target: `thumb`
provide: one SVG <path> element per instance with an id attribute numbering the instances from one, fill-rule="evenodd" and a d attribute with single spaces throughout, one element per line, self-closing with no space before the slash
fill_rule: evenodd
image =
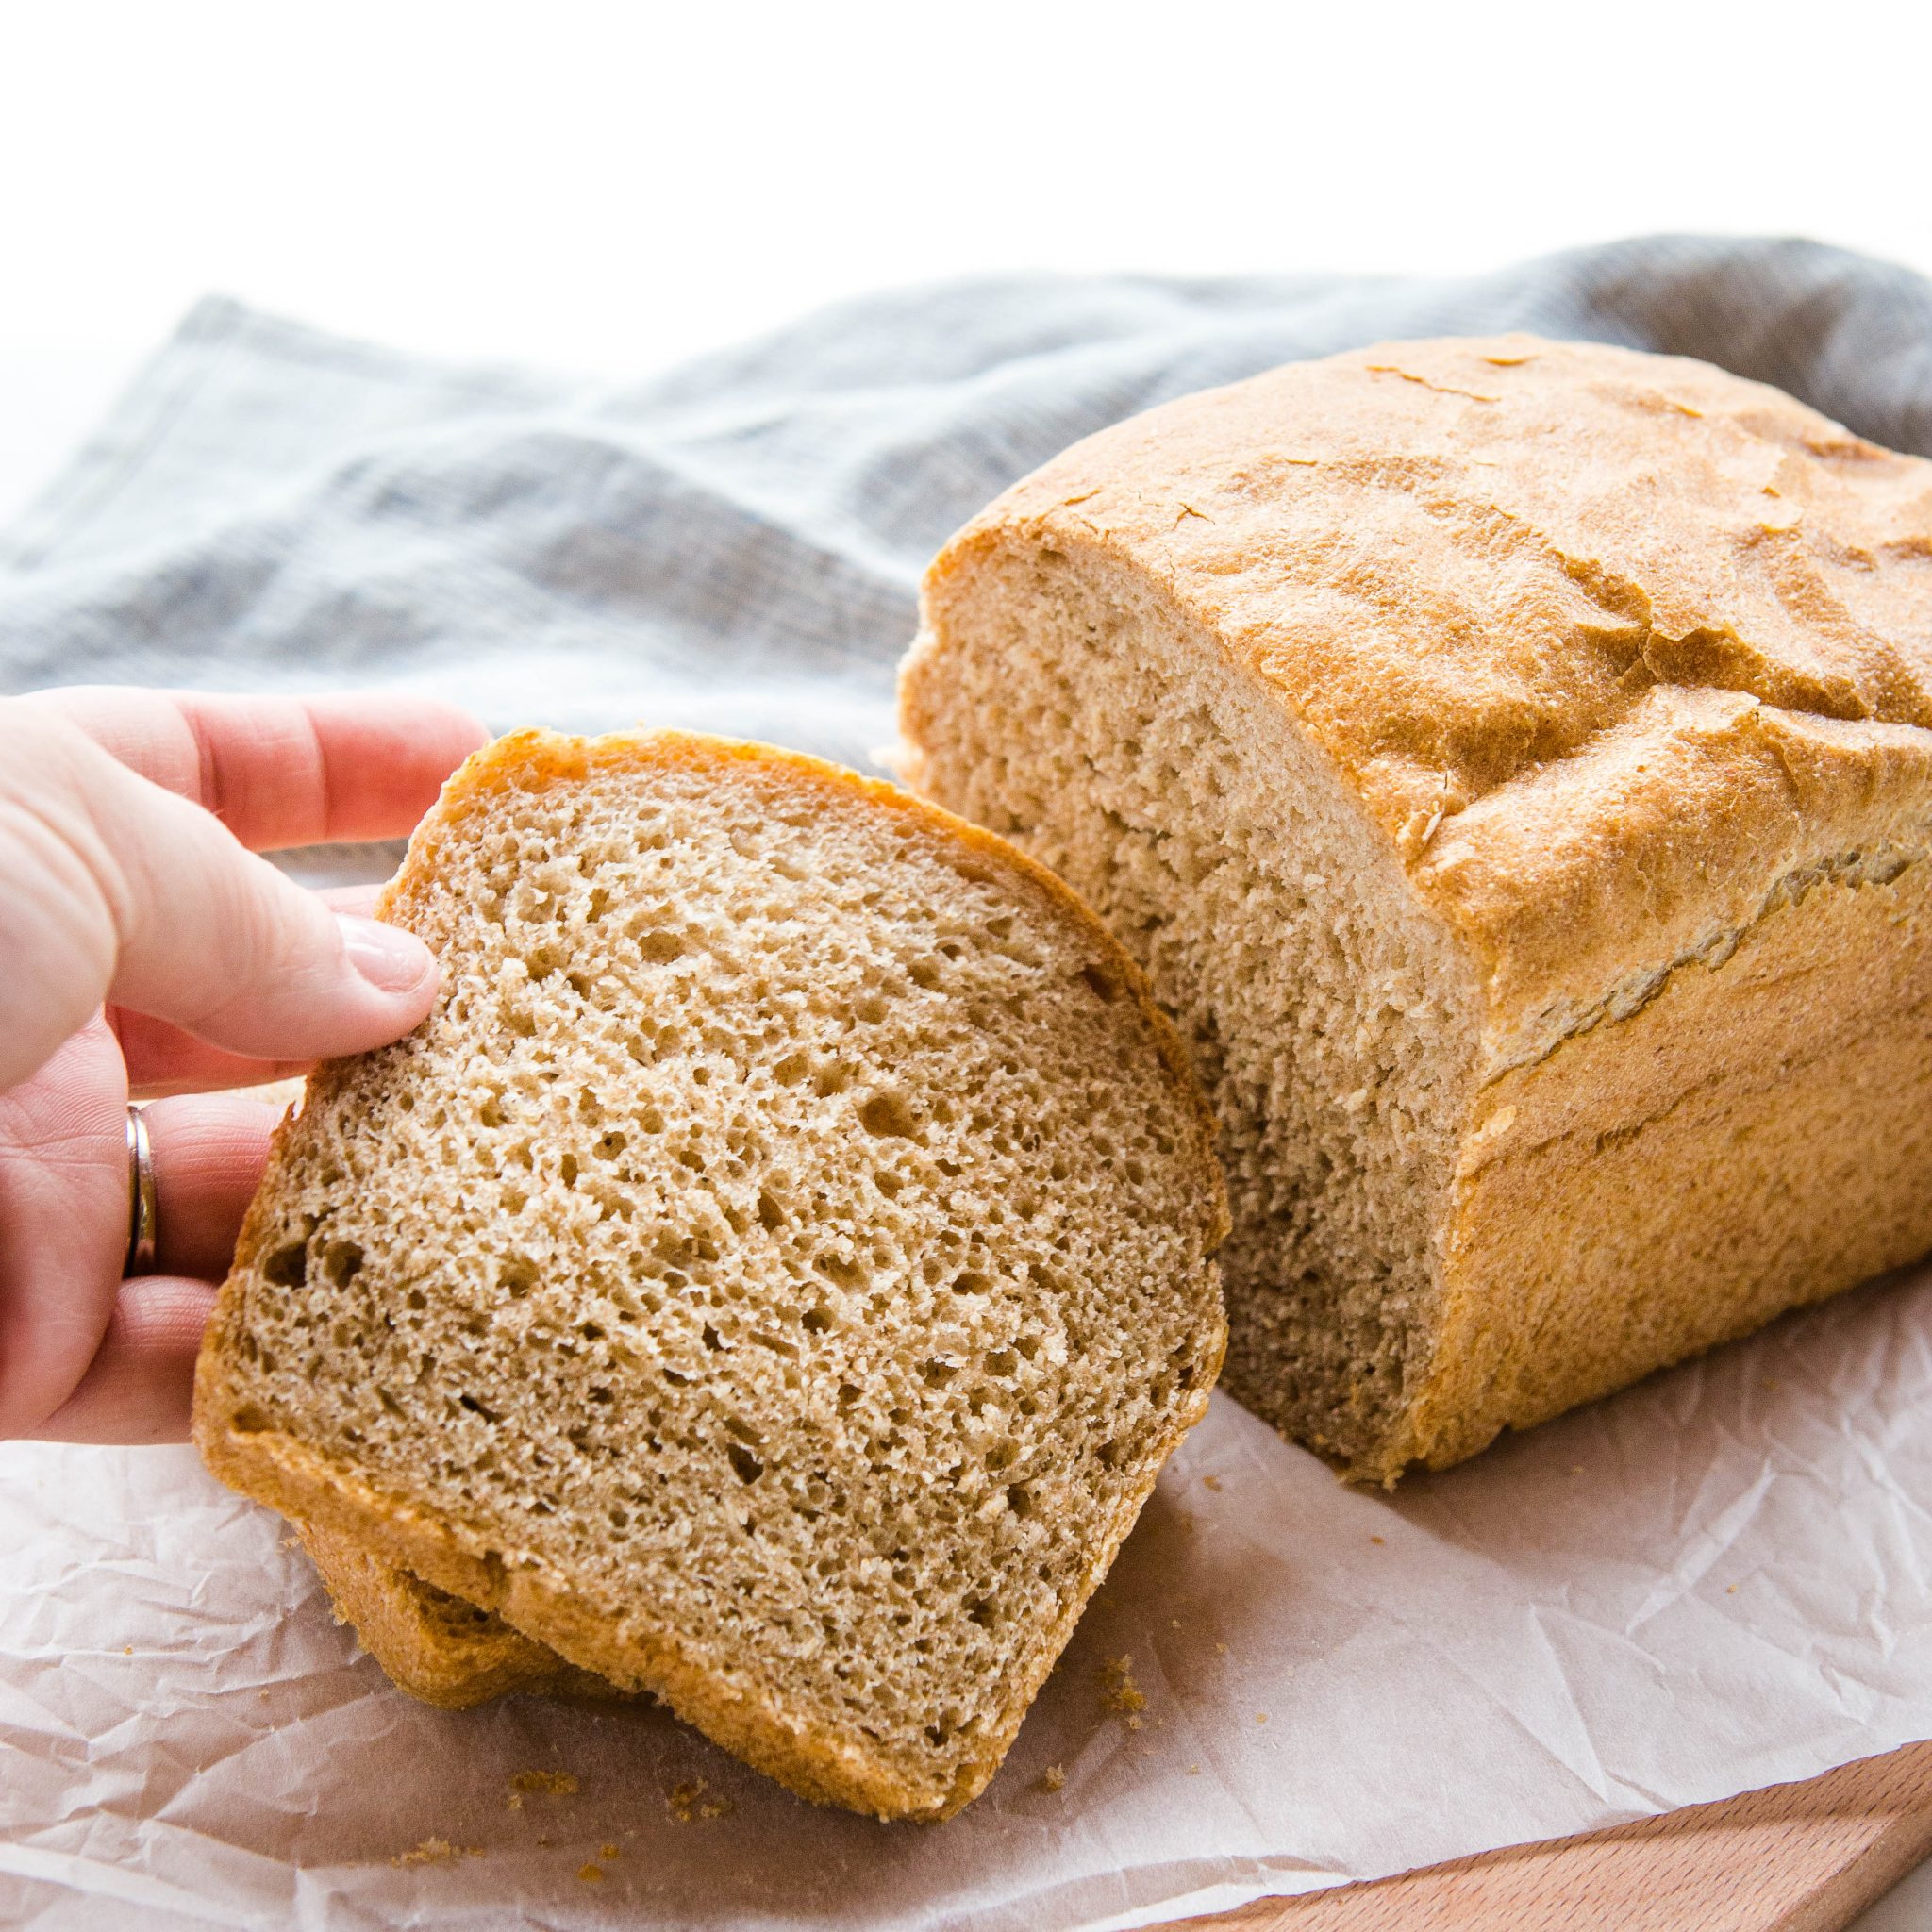
<path id="1" fill-rule="evenodd" d="M 25 1002 L 27 1034 L 58 1024 L 57 1042 L 101 999 L 167 1021 L 215 1045 L 256 1058 L 306 1059 L 365 1050 L 405 1034 L 428 1012 L 438 981 L 434 958 L 412 934 L 367 919 L 336 914 L 243 846 L 208 812 L 131 773 L 76 731 L 63 725 L 42 725 L 0 782 L 1 801 L 28 829 L 6 857 L 12 905 L 0 925 L 45 925 L 47 946 L 13 954 L 70 967 L 62 984 L 0 991 L 0 1011 Z M 0 1087 L 15 1053 L 0 1042 Z M 55 1016 L 49 1008 L 80 1004 L 80 1017 Z"/>

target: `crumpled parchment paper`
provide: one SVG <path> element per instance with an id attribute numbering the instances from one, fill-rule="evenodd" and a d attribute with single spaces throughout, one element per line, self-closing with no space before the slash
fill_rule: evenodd
<path id="1" fill-rule="evenodd" d="M 1224 1396 L 1175 1459 L 988 1794 L 945 1826 L 889 1826 L 809 1807 L 742 1768 L 661 1711 L 515 1700 L 456 1715 L 412 1704 L 358 1652 L 280 1520 L 218 1488 L 188 1450 L 0 1449 L 0 1918 L 45 1928 L 709 1927 L 1122 1928 L 1608 1824 L 1790 1778 L 1932 1734 L 1932 1272 L 1877 1283 L 1390 1495 L 1351 1491 Z"/>

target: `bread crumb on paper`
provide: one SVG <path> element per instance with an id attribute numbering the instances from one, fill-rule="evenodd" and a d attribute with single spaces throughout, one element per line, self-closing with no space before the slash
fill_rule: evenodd
<path id="1" fill-rule="evenodd" d="M 586 1863 L 579 1870 L 576 1875 L 580 1882 L 593 1884 L 602 1882 L 606 1875 L 602 1869 L 595 1863 Z"/>
<path id="2" fill-rule="evenodd" d="M 510 1789 L 507 1801 L 508 1808 L 514 1810 L 523 1808 L 525 1795 L 534 1793 L 561 1797 L 576 1794 L 580 1788 L 580 1780 L 576 1775 L 566 1772 L 554 1772 L 532 1769 L 517 1773 L 510 1778 Z"/>
<path id="3" fill-rule="evenodd" d="M 1049 1793 L 1056 1793 L 1063 1790 L 1066 1780 L 1066 1773 L 1062 1766 L 1056 1764 L 1048 1767 L 1039 1781 L 1040 1788 Z"/>
<path id="4" fill-rule="evenodd" d="M 600 1846 L 599 1857 L 607 1862 L 617 1859 L 621 1855 L 621 1849 L 616 1843 L 607 1842 Z"/>
<path id="5" fill-rule="evenodd" d="M 396 1856 L 390 1862 L 396 1868 L 453 1862 L 462 1857 L 482 1856 L 481 1846 L 458 1846 L 444 1839 L 433 1836 L 425 1839 L 413 1848 Z"/>
<path id="6" fill-rule="evenodd" d="M 1213 1492 L 1219 1492 L 1222 1489 L 1222 1482 L 1219 1476 L 1212 1474 L 1208 1474 L 1203 1477 L 1204 1486 Z"/>
<path id="7" fill-rule="evenodd" d="M 1379 1534 L 1372 1534 L 1369 1539 L 1372 1544 L 1380 1546 L 1385 1544 L 1385 1538 Z"/>
<path id="8" fill-rule="evenodd" d="M 1224 1657 L 1228 1654 L 1228 1646 L 1224 1641 L 1217 1641 L 1215 1647 L 1217 1655 Z"/>
<path id="9" fill-rule="evenodd" d="M 725 1795 L 709 1790 L 706 1779 L 698 1778 L 676 1785 L 668 1795 L 667 1804 L 673 1819 L 679 1824 L 689 1824 L 729 1816 L 735 1807 L 732 1800 Z"/>
<path id="10" fill-rule="evenodd" d="M 1147 1700 L 1131 1675 L 1131 1655 L 1105 1660 L 1100 1668 L 1101 1696 L 1103 1710 L 1123 1717 L 1128 1730 L 1140 1730 L 1144 1722 L 1140 1713 L 1144 1710 Z"/>

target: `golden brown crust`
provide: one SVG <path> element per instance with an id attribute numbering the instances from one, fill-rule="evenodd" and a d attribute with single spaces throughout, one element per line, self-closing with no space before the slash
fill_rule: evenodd
<path id="1" fill-rule="evenodd" d="M 1108 1541 L 1097 1549 L 1030 1681 L 1018 1686 L 1008 1718 L 941 1792 L 909 1783 L 889 1763 L 829 1737 L 672 1629 L 596 1601 L 527 1554 L 511 1561 L 477 1528 L 424 1511 L 251 1414 L 227 1374 L 250 1277 L 272 1238 L 271 1204 L 289 1123 L 283 1124 L 238 1244 L 235 1266 L 217 1303 L 197 1364 L 193 1437 L 209 1470 L 236 1489 L 502 1617 L 508 1624 L 620 1687 L 652 1690 L 716 1741 L 804 1797 L 891 1819 L 950 1817 L 984 1787 L 1153 1486 L 1161 1462 L 1202 1414 L 1225 1345 L 1224 1323 L 1218 1326 L 1211 1370 L 1187 1403 Z M 1154 1001 L 1143 974 L 1097 919 L 1057 877 L 1002 840 L 901 791 L 809 757 L 738 741 L 674 732 L 618 734 L 588 741 L 526 730 L 500 740 L 472 757 L 445 786 L 440 803 L 417 829 L 403 867 L 377 905 L 381 915 L 406 926 L 437 878 L 442 838 L 480 795 L 583 777 L 592 770 L 670 763 L 701 769 L 747 760 L 782 768 L 802 785 L 871 800 L 946 843 L 989 860 L 1074 923 L 1133 998 L 1178 1092 L 1189 1094 L 1197 1138 L 1192 1158 L 1204 1217 L 1201 1237 L 1208 1254 L 1225 1238 L 1228 1211 L 1208 1114 L 1179 1038 Z M 326 1064 L 311 1075 L 309 1104 L 325 1103 L 337 1075 Z"/>
<path id="2" fill-rule="evenodd" d="M 1479 1450 L 1504 1427 L 1524 1427 L 1932 1250 L 1932 868 L 1919 865 L 1891 880 L 1850 887 L 1826 881 L 1764 917 L 1723 964 L 1681 969 L 1639 1013 L 1568 1040 L 1547 1060 L 1510 1072 L 1485 1090 L 1466 1141 L 1445 1236 L 1448 1295 L 1431 1373 L 1394 1440 L 1357 1475 L 1390 1482 L 1412 1460 L 1441 1468 Z"/>
<path id="3" fill-rule="evenodd" d="M 1180 611 L 1211 632 L 1320 745 L 1404 858 L 1418 891 L 1459 933 L 1490 982 L 1491 1048 L 1499 1065 L 1544 1052 L 1620 986 L 1747 924 L 1789 873 L 1882 841 L 1922 853 L 1932 841 L 1932 463 L 1877 449 L 1777 391 L 1684 358 L 1520 337 L 1378 345 L 1178 400 L 1086 440 L 1016 486 L 952 541 L 932 569 L 936 582 L 1003 541 L 1103 554 L 1161 586 Z"/>
<path id="4" fill-rule="evenodd" d="M 626 1694 L 513 1629 L 493 1614 L 446 1593 L 368 1551 L 352 1539 L 309 1524 L 296 1524 L 297 1533 L 328 1592 L 338 1622 L 352 1625 L 361 1645 L 398 1688 L 422 1701 L 448 1710 L 467 1709 L 504 1695 L 528 1693 L 614 1699 Z"/>

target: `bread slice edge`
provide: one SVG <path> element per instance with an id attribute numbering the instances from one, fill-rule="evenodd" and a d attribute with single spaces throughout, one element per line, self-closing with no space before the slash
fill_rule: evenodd
<path id="1" fill-rule="evenodd" d="M 352 1628 L 361 1647 L 398 1689 L 419 1701 L 447 1711 L 463 1711 L 506 1695 L 530 1693 L 621 1700 L 627 1694 L 513 1628 L 500 1618 L 458 1599 L 477 1620 L 474 1628 L 452 1628 L 449 1596 L 408 1571 L 380 1557 L 352 1539 L 310 1523 L 296 1522 L 296 1535 L 325 1587 L 337 1622 Z"/>
<path id="2" fill-rule="evenodd" d="M 1208 1408 L 1208 1392 L 1200 1391 L 1180 1415 L 1145 1484 L 1095 1552 L 1029 1682 L 1016 1687 L 1009 1717 L 942 1790 L 906 1780 L 885 1762 L 824 1737 L 775 1703 L 732 1685 L 731 1676 L 666 1627 L 642 1628 L 634 1616 L 623 1623 L 535 1560 L 508 1564 L 485 1536 L 464 1525 L 442 1523 L 279 1431 L 249 1431 L 213 1418 L 225 1413 L 219 1376 L 211 1375 L 197 1395 L 210 1406 L 198 1445 L 214 1474 L 244 1493 L 501 1617 L 515 1631 L 623 1690 L 650 1690 L 713 1741 L 803 1798 L 874 1816 L 882 1821 L 948 1819 L 977 1796 L 1001 1764 L 1028 1709 L 1151 1494 L 1160 1467 Z"/>

